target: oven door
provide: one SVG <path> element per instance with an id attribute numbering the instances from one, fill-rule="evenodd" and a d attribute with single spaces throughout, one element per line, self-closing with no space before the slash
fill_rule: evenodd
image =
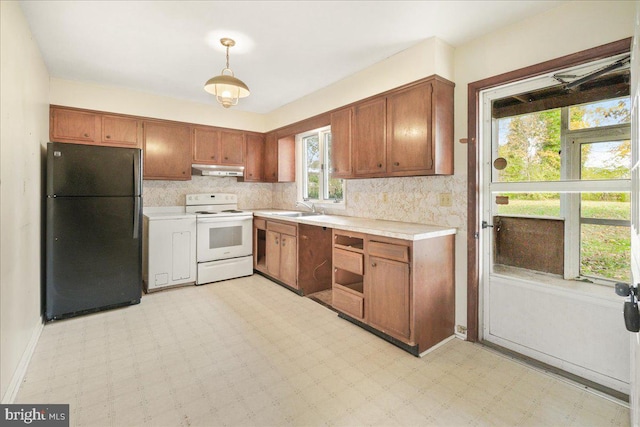
<path id="1" fill-rule="evenodd" d="M 250 255 L 252 254 L 252 217 L 226 217 L 224 218 L 198 218 L 197 223 L 197 262 L 203 262 L 233 258 Z"/>

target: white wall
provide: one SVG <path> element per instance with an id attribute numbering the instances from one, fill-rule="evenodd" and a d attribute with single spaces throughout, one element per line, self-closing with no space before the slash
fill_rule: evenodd
<path id="1" fill-rule="evenodd" d="M 0 6 L 0 114 L 0 232 L 1 236 L 0 253 L 0 395 L 4 401 L 10 399 L 16 375 L 28 347 L 34 343 L 41 328 L 40 259 L 42 191 L 41 186 L 42 151 L 48 139 L 49 76 L 39 50 L 34 41 L 18 3 L 11 1 L 1 1 Z"/>
<path id="2" fill-rule="evenodd" d="M 265 116 L 260 114 L 221 108 L 212 95 L 210 104 L 205 104 L 179 99 L 160 96 L 134 90 L 51 78 L 50 104 L 81 108 L 169 120 L 252 131 L 263 132 L 270 130 L 265 128 Z"/>
<path id="3" fill-rule="evenodd" d="M 430 38 L 422 42 L 346 78 L 273 111 L 268 114 L 267 125 L 268 129 L 275 129 L 333 109 L 426 77 L 435 74 L 453 81 L 453 48 L 441 40 L 434 38 Z"/>

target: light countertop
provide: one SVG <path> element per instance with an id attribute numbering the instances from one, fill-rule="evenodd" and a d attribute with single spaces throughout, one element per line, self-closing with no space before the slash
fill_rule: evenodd
<path id="1" fill-rule="evenodd" d="M 437 237 L 452 234 L 456 234 L 456 229 L 452 227 L 445 227 L 433 225 L 363 218 L 335 215 L 322 215 L 299 217 L 291 217 L 276 215 L 279 213 L 296 212 L 294 211 L 289 211 L 267 209 L 263 210 L 253 210 L 254 216 L 263 218 L 332 228 L 369 234 L 389 237 L 407 240 L 419 240 Z"/>

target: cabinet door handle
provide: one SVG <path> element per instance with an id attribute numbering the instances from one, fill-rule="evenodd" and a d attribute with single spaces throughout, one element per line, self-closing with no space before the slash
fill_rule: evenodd
<path id="1" fill-rule="evenodd" d="M 210 157 L 212 158 L 210 159 L 215 159 L 215 155 Z"/>
<path id="2" fill-rule="evenodd" d="M 382 163 L 378 163 L 377 167 L 378 166 L 380 169 L 382 167 Z"/>
<path id="3" fill-rule="evenodd" d="M 84 133 L 84 137 L 88 137 L 90 136 L 86 133 Z"/>
<path id="4" fill-rule="evenodd" d="M 106 139 L 110 139 L 112 137 L 110 135 L 106 135 Z"/>
<path id="5" fill-rule="evenodd" d="M 282 245 L 284 248 L 286 241 L 287 240 L 283 238 L 282 241 Z"/>
<path id="6" fill-rule="evenodd" d="M 372 264 L 371 262 L 371 267 L 376 267 L 377 265 L 374 261 Z"/>
<path id="7" fill-rule="evenodd" d="M 394 166 L 399 166 L 399 162 L 394 162 Z"/>
<path id="8" fill-rule="evenodd" d="M 278 238 L 275 238 L 275 244 L 279 244 L 279 242 Z"/>

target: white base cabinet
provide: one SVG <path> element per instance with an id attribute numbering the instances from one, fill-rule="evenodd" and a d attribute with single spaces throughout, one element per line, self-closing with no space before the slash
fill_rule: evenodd
<path id="1" fill-rule="evenodd" d="M 170 286 L 189 284 L 195 284 L 196 278 L 196 221 L 195 216 L 189 216 L 182 218 L 175 218 L 149 217 L 145 215 L 144 220 L 143 243 L 143 279 L 146 291 L 151 291 Z"/>

